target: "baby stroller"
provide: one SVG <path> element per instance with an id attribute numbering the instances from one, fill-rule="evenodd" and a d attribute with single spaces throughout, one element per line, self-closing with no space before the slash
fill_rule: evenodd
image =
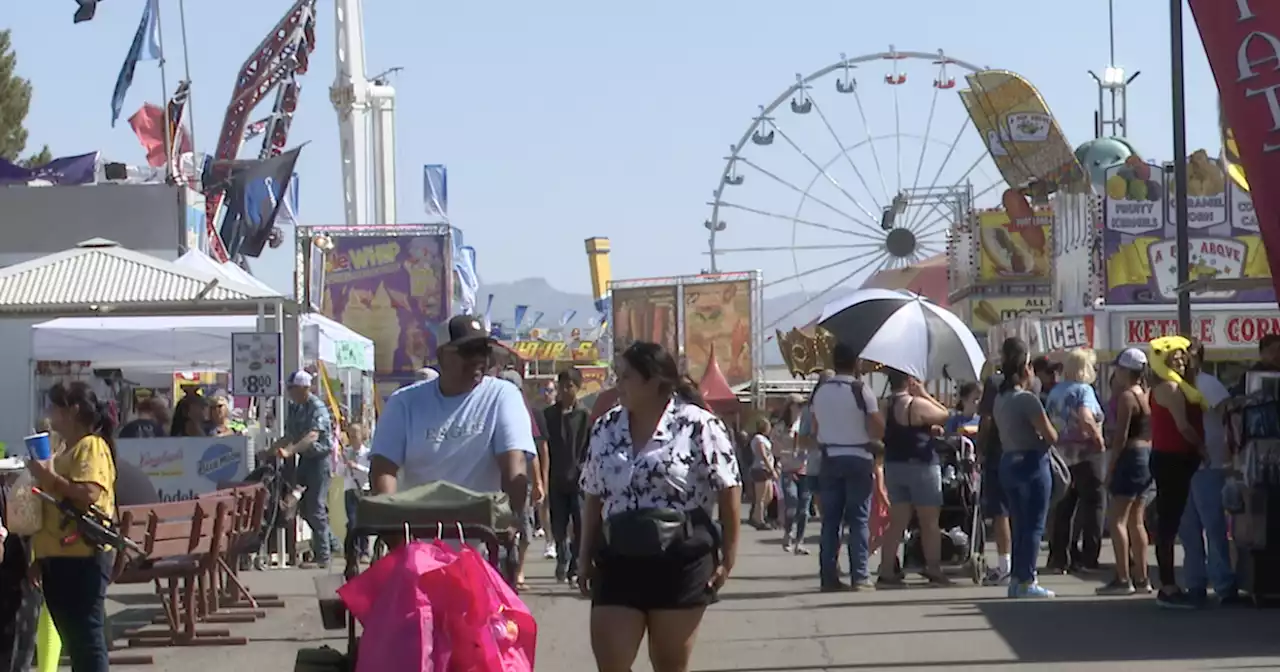
<path id="1" fill-rule="evenodd" d="M 981 584 L 988 568 L 983 553 L 986 533 L 981 510 L 981 477 L 974 444 L 969 438 L 956 436 L 937 442 L 942 475 L 943 501 L 939 516 L 939 527 L 941 531 L 941 563 L 943 571 L 949 574 L 958 573 L 971 577 L 975 584 Z M 913 517 L 905 536 L 903 569 L 907 571 L 922 571 L 925 565 L 919 522 Z"/>

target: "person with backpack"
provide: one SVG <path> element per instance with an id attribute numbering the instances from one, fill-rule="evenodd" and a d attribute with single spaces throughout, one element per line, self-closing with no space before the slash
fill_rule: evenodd
<path id="1" fill-rule="evenodd" d="M 869 521 L 875 474 L 875 462 L 872 443 L 884 439 L 885 421 L 874 394 L 857 376 L 858 356 L 849 344 L 837 343 L 832 352 L 835 375 L 815 389 L 811 398 L 811 430 L 822 455 L 819 483 L 821 497 L 820 584 L 822 592 L 836 592 L 850 589 L 839 578 L 837 563 L 838 548 L 842 529 L 847 524 L 850 529 L 848 545 L 853 590 L 874 589 L 869 570 L 870 544 Z"/>

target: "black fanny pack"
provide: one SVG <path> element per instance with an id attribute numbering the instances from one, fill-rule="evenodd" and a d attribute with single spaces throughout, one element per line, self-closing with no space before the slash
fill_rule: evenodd
<path id="1" fill-rule="evenodd" d="M 693 541 L 705 540 L 713 547 L 717 545 L 718 531 L 708 515 L 701 509 L 686 511 L 671 509 L 654 508 L 628 511 L 609 517 L 604 524 L 604 536 L 606 548 L 610 554 L 622 557 L 649 557 L 662 556 L 674 549 L 683 548 Z"/>

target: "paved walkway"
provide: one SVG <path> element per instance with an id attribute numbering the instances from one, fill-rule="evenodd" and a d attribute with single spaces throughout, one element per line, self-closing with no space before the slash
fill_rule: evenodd
<path id="1" fill-rule="evenodd" d="M 816 559 L 783 555 L 774 535 L 746 530 L 739 564 L 718 605 L 707 612 L 692 667 L 695 672 L 813 672 L 820 670 L 1119 670 L 1134 671 L 1280 669 L 1280 610 L 1223 609 L 1201 612 L 1168 612 L 1157 609 L 1150 598 L 1095 598 L 1092 584 L 1073 577 L 1049 577 L 1045 583 L 1059 592 L 1059 600 L 1034 602 L 1005 600 L 1002 589 L 974 587 L 966 583 L 950 589 L 917 588 L 880 593 L 827 595 L 816 592 Z M 253 638 L 249 646 L 155 651 L 158 664 L 148 669 L 167 672 L 197 669 L 291 670 L 297 648 L 325 645 L 343 648 L 346 640 L 322 631 L 311 586 L 312 572 L 291 570 L 248 573 L 251 587 L 283 593 L 288 605 L 257 624 L 230 627 Z M 537 669 L 552 672 L 594 671 L 586 636 L 588 604 L 550 579 L 552 563 L 539 559 L 532 567 L 527 601 L 541 625 Z M 147 612 L 150 596 L 121 588 L 112 590 L 112 610 L 120 622 Z M 642 654 L 635 671 L 651 669 Z"/>

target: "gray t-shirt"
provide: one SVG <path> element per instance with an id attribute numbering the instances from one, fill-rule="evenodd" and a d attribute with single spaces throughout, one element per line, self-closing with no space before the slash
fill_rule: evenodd
<path id="1" fill-rule="evenodd" d="M 1022 390 L 1011 390 L 1000 393 L 995 400 L 993 416 L 995 420 L 1004 452 L 1046 451 L 1049 446 L 1039 434 L 1034 423 L 1035 418 L 1044 413 L 1044 408 L 1038 396 L 1033 392 Z"/>

